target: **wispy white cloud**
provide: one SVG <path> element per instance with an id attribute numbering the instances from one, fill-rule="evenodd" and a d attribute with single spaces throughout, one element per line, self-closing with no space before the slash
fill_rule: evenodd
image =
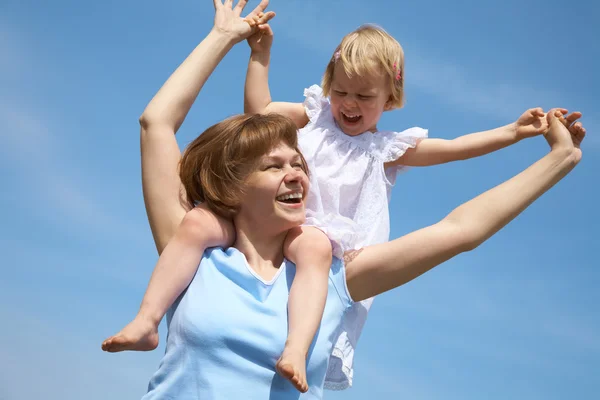
<path id="1" fill-rule="evenodd" d="M 10 198 L 17 204 L 30 204 L 33 213 L 43 201 L 44 207 L 43 211 L 38 208 L 41 217 L 50 218 L 55 214 L 69 223 L 64 225 L 76 231 L 94 232 L 106 236 L 121 236 L 129 241 L 134 240 L 145 232 L 146 227 L 137 226 L 126 218 L 118 217 L 103 206 L 99 200 L 105 194 L 92 191 L 89 182 L 83 182 L 81 177 L 76 177 L 72 172 L 85 170 L 85 165 L 76 165 L 70 161 L 71 146 L 57 132 L 56 126 L 66 126 L 60 121 L 69 121 L 68 110 L 62 115 L 53 114 L 50 118 L 41 107 L 32 105 L 36 102 L 26 98 L 17 86 L 0 92 L 0 162 L 12 178 L 20 181 L 19 186 L 10 188 Z M 0 51 L 3 55 L 0 67 L 0 76 L 18 81 L 17 77 L 27 66 L 38 65 L 35 61 L 35 53 L 24 37 L 22 32 L 7 24 L 0 27 Z"/>
<path id="2" fill-rule="evenodd" d="M 140 398 L 145 391 L 147 382 L 157 364 L 158 354 L 141 354 L 109 355 L 100 351 L 98 343 L 62 327 L 56 326 L 40 317 L 25 313 L 22 309 L 13 312 L 3 306 L 0 310 L 0 318 L 9 324 L 10 329 L 3 329 L 0 333 L 0 341 L 5 344 L 0 347 L 0 359 L 4 360 L 0 372 L 0 386 L 6 399 L 17 400 L 26 400 L 38 398 L 71 400 L 88 399 L 92 400 Z M 114 362 L 117 357 L 120 362 Z"/>
<path id="3" fill-rule="evenodd" d="M 401 315 L 419 320 L 432 320 L 443 329 L 443 334 L 435 335 L 436 344 L 453 351 L 512 365 L 518 365 L 540 371 L 550 371 L 568 375 L 577 373 L 582 356 L 590 359 L 600 356 L 600 328 L 592 315 L 584 315 L 580 306 L 578 316 L 573 313 L 575 305 L 565 304 L 565 299 L 558 298 L 556 293 L 561 284 L 550 280 L 505 280 L 497 278 L 483 281 L 470 275 L 443 273 L 443 276 L 427 280 L 425 286 L 404 288 L 400 298 L 381 300 L 375 305 L 387 315 Z M 559 348 L 563 353 L 560 358 L 548 351 Z"/>
<path id="4" fill-rule="evenodd" d="M 76 230 L 88 230 L 105 235 L 118 235 L 131 241 L 143 234 L 142 228 L 116 217 L 98 203 L 99 194 L 83 190 L 86 185 L 74 178 L 70 171 L 77 170 L 76 166 L 69 164 L 68 145 L 62 143 L 57 135 L 52 134 L 49 121 L 41 121 L 37 114 L 42 112 L 26 109 L 22 109 L 9 102 L 4 93 L 0 99 L 0 122 L 2 130 L 0 153 L 7 167 L 23 183 L 15 196 L 23 197 L 20 201 L 34 201 L 33 205 L 39 205 L 40 194 L 43 194 L 46 215 L 50 215 L 47 207 L 52 206 L 67 221 L 71 221 L 70 226 Z"/>

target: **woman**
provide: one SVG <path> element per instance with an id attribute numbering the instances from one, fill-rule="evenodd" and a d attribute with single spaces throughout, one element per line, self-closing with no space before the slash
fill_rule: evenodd
<path id="1" fill-rule="evenodd" d="M 291 192 L 307 193 L 307 181 L 303 159 L 298 150 L 293 122 L 279 116 L 237 116 L 222 122 L 208 129 L 193 143 L 182 161 L 182 177 L 196 182 L 185 187 L 195 200 L 202 200 L 214 211 L 234 218 L 236 240 L 229 250 L 214 248 L 205 252 L 194 281 L 169 312 L 167 350 L 145 398 L 213 398 L 217 399 L 244 398 L 256 399 L 321 398 L 324 378 L 336 331 L 343 315 L 353 302 L 375 296 L 405 283 L 458 254 L 475 248 L 500 229 L 573 169 L 582 157 L 579 146 L 585 132 L 574 116 L 563 119 L 561 110 L 549 113 L 551 129 L 546 138 L 552 151 L 520 174 L 459 207 L 438 223 L 387 243 L 369 247 L 345 255 L 344 260 L 334 259 L 330 270 L 328 297 L 322 322 L 308 357 L 307 369 L 309 392 L 301 394 L 288 382 L 275 374 L 275 362 L 283 347 L 286 335 L 287 298 L 295 267 L 284 259 L 282 247 L 287 231 L 304 221 L 304 196 L 297 204 L 286 204 L 276 199 Z M 142 174 L 147 212 L 158 251 L 162 251 L 180 224 L 189 206 L 183 204 L 178 166 L 180 155 L 174 136 L 203 85 L 218 63 L 234 44 L 248 37 L 254 30 L 239 16 L 246 2 L 241 0 L 234 9 L 231 0 L 215 0 L 215 27 L 170 78 L 148 106 L 141 118 Z M 224 178 L 205 173 L 210 169 L 229 169 Z M 250 15 L 262 12 L 268 4 L 265 0 Z M 223 204 L 221 200 L 227 194 L 233 203 Z"/>

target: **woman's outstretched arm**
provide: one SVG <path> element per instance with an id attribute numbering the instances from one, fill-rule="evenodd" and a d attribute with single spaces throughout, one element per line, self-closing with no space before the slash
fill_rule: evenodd
<path id="1" fill-rule="evenodd" d="M 579 145 L 585 134 L 585 130 L 579 122 L 573 123 L 576 118 L 569 116 L 566 121 L 560 111 L 549 112 L 550 123 L 550 131 L 545 137 L 551 149 L 548 154 L 519 174 L 458 207 L 440 222 L 386 243 L 367 247 L 346 255 L 346 268 L 348 288 L 353 299 L 357 301 L 377 295 L 406 283 L 462 252 L 473 250 L 516 217 L 538 198 L 563 178 L 577 165 L 581 158 L 581 152 Z"/>
<path id="2" fill-rule="evenodd" d="M 240 0 L 235 7 L 231 7 L 231 1 L 226 1 L 225 5 L 219 0 L 214 0 L 216 13 L 214 25 L 210 33 L 191 53 L 169 78 L 147 106 L 140 118 L 141 133 L 142 182 L 145 205 L 150 225 L 158 252 L 161 253 L 173 235 L 188 209 L 178 173 L 178 166 L 181 154 L 174 135 L 180 127 L 203 86 L 220 61 L 235 44 L 247 38 L 256 28 L 251 27 L 240 15 L 247 1 Z M 245 18 L 257 15 L 265 10 L 270 1 L 264 0 Z M 261 20 L 265 22 L 272 18 L 273 13 L 265 13 Z"/>

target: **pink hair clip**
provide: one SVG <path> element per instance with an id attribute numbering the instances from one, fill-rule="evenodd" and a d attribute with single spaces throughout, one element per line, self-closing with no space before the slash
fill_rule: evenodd
<path id="1" fill-rule="evenodd" d="M 341 50 L 340 52 L 339 50 L 335 52 L 333 56 L 333 61 L 336 62 L 338 61 L 341 55 Z"/>
<path id="2" fill-rule="evenodd" d="M 397 63 L 395 62 L 394 61 L 393 68 L 395 72 L 396 70 L 396 75 L 395 77 L 396 81 L 401 80 L 402 78 L 402 69 L 397 67 Z"/>

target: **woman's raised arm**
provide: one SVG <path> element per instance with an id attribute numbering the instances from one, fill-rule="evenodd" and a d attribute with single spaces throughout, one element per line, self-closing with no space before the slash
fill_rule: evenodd
<path id="1" fill-rule="evenodd" d="M 181 154 L 174 135 L 180 127 L 203 86 L 220 61 L 235 44 L 247 38 L 256 28 L 251 27 L 240 14 L 248 1 L 240 0 L 234 8 L 231 0 L 226 0 L 224 5 L 220 0 L 214 0 L 215 10 L 215 20 L 213 28 L 206 38 L 199 44 L 169 78 L 147 106 L 140 118 L 141 133 L 142 182 L 145 205 L 150 225 L 158 252 L 161 253 L 175 231 L 189 207 L 186 203 L 178 172 L 178 166 Z M 270 1 L 263 0 L 246 18 L 264 11 Z M 266 22 L 273 17 L 274 13 L 265 13 L 261 21 Z"/>
<path id="2" fill-rule="evenodd" d="M 516 176 L 456 208 L 445 218 L 437 224 L 419 230 L 387 243 L 371 246 L 347 254 L 346 259 L 347 282 L 350 294 L 355 301 L 366 299 L 402 285 L 460 253 L 474 249 L 498 231 L 569 173 L 577 165 L 581 158 L 580 144 L 585 134 L 585 130 L 579 122 L 573 123 L 581 115 L 575 112 L 565 120 L 560 111 L 548 112 L 551 127 L 546 139 L 551 148 L 548 154 Z"/>

